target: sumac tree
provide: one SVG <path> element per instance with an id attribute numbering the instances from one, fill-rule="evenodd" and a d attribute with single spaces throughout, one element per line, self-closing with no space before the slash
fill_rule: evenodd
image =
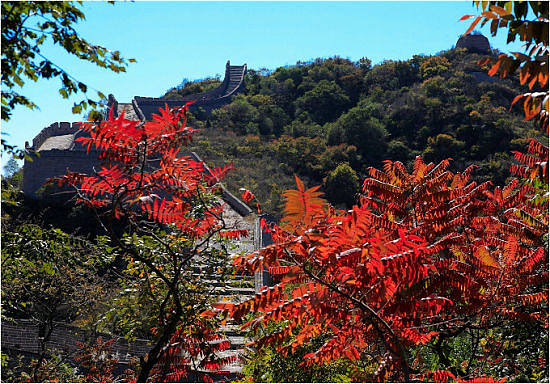
<path id="1" fill-rule="evenodd" d="M 141 359 L 136 377 L 137 382 L 186 377 L 190 370 L 204 371 L 226 361 L 214 355 L 215 348 L 209 348 L 213 353 L 200 355 L 200 360 L 193 359 L 196 348 L 193 343 L 181 341 L 191 337 L 186 330 L 206 327 L 202 317 L 215 299 L 213 289 L 204 283 L 209 279 L 223 279 L 229 269 L 227 239 L 244 235 L 246 231 L 232 229 L 224 220 L 222 201 L 216 196 L 220 180 L 230 167 L 225 166 L 206 172 L 204 164 L 180 153 L 182 146 L 191 142 L 191 135 L 194 130 L 187 125 L 187 105 L 173 111 L 167 107 L 154 115 L 152 121 L 143 122 L 126 120 L 123 114 L 116 118 L 112 116 L 99 123 L 88 122 L 81 125 L 87 134 L 78 139 L 88 150 L 93 148 L 100 151 L 103 164 L 91 175 L 70 172 L 56 181 L 61 185 L 74 186 L 77 200 L 95 211 L 109 237 L 114 254 L 126 264 L 125 277 L 128 285 L 126 291 L 143 293 L 156 324 L 150 335 L 153 341 L 152 347 L 146 356 Z"/>
<path id="2" fill-rule="evenodd" d="M 541 240 L 545 232 L 540 224 L 547 220 L 548 212 L 531 204 L 530 190 L 515 180 L 503 188 L 469 182 L 472 166 L 461 174 L 448 171 L 449 159 L 437 164 L 426 164 L 418 157 L 410 174 L 401 163 L 386 161 L 383 171 L 369 168 L 360 203 L 348 211 L 336 211 L 321 199 L 317 187 L 308 189 L 296 178 L 298 189 L 286 192 L 285 215 L 281 226 L 265 226 L 271 233 L 273 244 L 237 261 L 240 268 L 257 271 L 265 268 L 280 281 L 275 286 L 263 289 L 256 297 L 242 304 L 219 306 L 237 321 L 254 311 L 255 316 L 244 325 L 261 332 L 274 321 L 282 326 L 255 341 L 255 346 L 273 345 L 282 353 L 292 352 L 313 338 L 323 334 L 326 342 L 314 352 L 304 356 L 304 364 L 324 364 L 343 357 L 371 369 L 355 370 L 353 379 L 370 381 L 449 380 L 493 379 L 471 365 L 477 355 L 477 343 L 464 367 L 454 367 L 442 347 L 445 340 L 469 330 L 487 330 L 518 318 L 547 329 L 548 275 L 548 251 Z M 411 362 L 411 352 L 423 346 L 430 347 L 439 357 L 438 370 L 419 364 L 418 356 Z"/>

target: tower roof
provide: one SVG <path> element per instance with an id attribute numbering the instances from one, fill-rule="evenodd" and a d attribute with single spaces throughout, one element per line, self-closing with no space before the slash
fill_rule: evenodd
<path id="1" fill-rule="evenodd" d="M 468 51 L 478 53 L 490 53 L 491 47 L 487 38 L 481 34 L 470 34 L 466 35 L 462 35 L 458 40 L 456 44 L 456 48 L 466 48 Z"/>

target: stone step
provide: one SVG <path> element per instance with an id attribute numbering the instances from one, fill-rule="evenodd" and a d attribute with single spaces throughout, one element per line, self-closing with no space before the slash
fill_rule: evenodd
<path id="1" fill-rule="evenodd" d="M 246 278 L 234 279 L 231 278 L 227 279 L 217 279 L 214 277 L 208 280 L 195 280 L 203 284 L 208 284 L 214 286 L 242 287 L 246 288 L 254 286 L 254 280 Z"/>
<path id="2" fill-rule="evenodd" d="M 255 293 L 255 292 L 254 288 L 250 288 L 230 287 L 216 287 L 215 286 L 214 291 L 222 296 L 232 296 L 239 295 L 250 296 L 252 297 Z"/>
<path id="3" fill-rule="evenodd" d="M 208 343 L 211 345 L 213 345 L 228 341 L 230 343 L 230 347 L 226 351 L 233 350 L 242 349 L 245 345 L 245 344 L 249 342 L 249 339 L 248 339 L 242 335 L 238 335 L 234 334 L 236 335 L 225 335 L 224 334 L 225 338 L 219 340 L 215 340 Z"/>
<path id="4" fill-rule="evenodd" d="M 241 367 L 240 356 L 243 356 L 245 350 L 228 350 L 226 351 L 217 352 L 216 354 L 219 358 L 223 358 L 236 356 L 236 360 L 228 364 L 222 365 L 219 370 L 213 371 L 203 368 L 198 371 L 209 374 L 219 373 L 215 376 L 223 375 L 225 373 L 240 373 Z M 219 381 L 218 379 L 214 381 Z"/>
<path id="5" fill-rule="evenodd" d="M 238 287 L 236 286 L 243 287 L 253 287 L 254 285 L 254 281 L 253 279 L 243 278 L 235 279 L 231 278 L 223 280 L 214 278 L 212 279 L 206 280 L 202 280 L 203 283 L 211 284 L 214 285 L 219 286 L 226 285 L 224 286 Z"/>
<path id="6" fill-rule="evenodd" d="M 206 281 L 221 281 L 223 280 L 227 282 L 245 283 L 249 282 L 254 283 L 254 275 L 244 275 L 240 274 L 234 275 L 229 275 L 213 274 L 206 277 L 209 279 Z M 200 279 L 201 281 L 205 281 L 204 278 L 205 278 L 204 274 L 198 273 L 193 273 L 192 277 Z"/>
<path id="7" fill-rule="evenodd" d="M 245 278 L 253 279 L 255 275 L 246 273 L 244 274 L 240 272 L 238 273 L 225 275 L 227 278 L 239 280 L 240 279 Z M 194 267 L 193 276 L 196 277 L 201 277 L 201 279 L 204 275 L 204 272 L 199 269 L 201 268 L 197 267 Z M 213 273 L 210 275 L 217 278 L 222 276 L 220 275 L 222 274 L 217 273 Z"/>
<path id="8" fill-rule="evenodd" d="M 236 349 L 234 350 L 227 350 L 219 352 L 217 352 L 217 355 L 221 358 L 231 357 L 236 356 L 236 360 L 235 361 L 231 363 L 226 365 L 222 365 L 221 370 L 224 371 L 230 368 L 232 372 L 240 373 L 239 372 L 241 371 L 242 363 L 240 360 L 241 356 L 243 356 L 246 350 L 242 349 Z"/>
<path id="9" fill-rule="evenodd" d="M 193 267 L 193 272 L 195 276 L 203 276 L 204 271 L 208 269 L 209 268 L 205 265 L 196 265 L 194 266 Z M 234 276 L 235 277 L 244 276 L 248 276 L 252 278 L 255 276 L 252 274 L 245 274 L 239 273 Z M 213 274 L 214 276 L 217 274 Z"/>
<path id="10" fill-rule="evenodd" d="M 226 339 L 222 340 L 222 342 L 226 341 L 229 342 L 230 346 L 226 351 L 233 351 L 245 348 L 247 343 L 251 340 L 247 338 L 242 335 L 232 335 L 230 336 L 226 336 Z"/>
<path id="11" fill-rule="evenodd" d="M 246 291 L 246 295 L 255 293 L 253 281 L 245 280 L 227 280 L 224 282 L 213 280 L 212 281 L 202 282 L 201 284 L 207 283 L 204 285 L 205 289 L 210 289 L 215 288 L 219 290 L 225 288 L 229 290 L 236 290 L 234 289 Z M 248 293 L 252 291 L 254 293 Z"/>
<path id="12" fill-rule="evenodd" d="M 253 295 L 241 295 L 241 297 L 231 297 L 236 295 L 228 295 L 226 296 L 222 295 L 222 296 L 218 302 L 221 304 L 240 304 L 245 301 L 253 298 L 255 296 Z"/>
<path id="13" fill-rule="evenodd" d="M 231 349 L 236 349 L 241 348 L 245 346 L 245 344 L 249 342 L 249 339 L 243 336 L 231 336 L 227 338 L 230 343 L 231 347 Z"/>
<path id="14" fill-rule="evenodd" d="M 241 329 L 241 325 L 232 323 L 231 323 L 223 325 L 219 328 L 220 332 L 227 336 L 228 337 L 241 337 L 243 332 Z"/>

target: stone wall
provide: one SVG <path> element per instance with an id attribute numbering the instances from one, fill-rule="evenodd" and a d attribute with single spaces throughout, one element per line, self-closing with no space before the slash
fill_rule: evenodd
<path id="1" fill-rule="evenodd" d="M 71 123 L 67 122 L 56 122 L 45 128 L 33 139 L 33 144 L 31 148 L 26 145 L 26 149 L 31 149 L 38 150 L 40 147 L 49 137 L 74 133 L 80 129 L 80 123 L 76 122 Z"/>
<path id="2" fill-rule="evenodd" d="M 276 222 L 275 218 L 269 215 L 265 214 L 256 218 L 254 230 L 254 242 L 255 240 L 254 248 L 259 249 L 264 247 L 273 243 L 270 233 L 265 231 L 261 228 L 261 219 L 263 219 L 268 223 L 274 223 Z M 264 271 L 255 272 L 254 277 L 254 287 L 256 293 L 260 291 L 262 287 L 267 286 L 274 286 L 274 281 L 271 275 L 267 271 L 267 269 L 262 270 Z"/>
<path id="3" fill-rule="evenodd" d="M 132 104 L 137 114 L 141 120 L 150 120 L 153 113 L 157 113 L 159 108 L 163 108 L 165 104 L 172 108 L 183 105 L 187 102 L 194 101 L 194 103 L 189 106 L 190 110 L 195 110 L 201 107 L 207 114 L 211 113 L 214 109 L 219 108 L 230 102 L 233 95 L 243 90 L 244 84 L 244 75 L 246 72 L 246 65 L 232 67 L 228 61 L 226 65 L 226 70 L 224 79 L 221 85 L 212 90 L 201 93 L 189 95 L 178 99 L 167 99 L 137 96 L 132 100 Z M 114 97 L 109 99 L 109 108 L 114 107 L 117 103 Z M 231 71 L 235 71 L 234 75 L 239 72 L 239 78 L 232 78 Z"/>
<path id="4" fill-rule="evenodd" d="M 98 153 L 92 150 L 89 154 L 84 151 L 74 150 L 50 150 L 46 151 L 42 151 L 37 154 L 31 154 L 32 161 L 25 160 L 23 171 L 23 191 L 26 196 L 36 198 L 37 191 L 42 187 L 49 178 L 62 176 L 67 170 L 91 174 L 93 172 L 93 168 L 99 166 Z"/>
<path id="5" fill-rule="evenodd" d="M 467 34 L 469 35 L 461 36 L 458 40 L 456 44 L 456 48 L 466 48 L 468 51 L 478 53 L 490 53 L 491 48 L 488 39 L 484 36 L 480 34 Z"/>
<path id="6" fill-rule="evenodd" d="M 221 187 L 222 191 L 222 196 L 223 200 L 227 202 L 231 207 L 234 210 L 242 216 L 247 216 L 253 212 L 251 208 L 249 207 L 242 201 L 228 191 L 222 183 Z M 212 176 L 212 173 L 208 166 L 203 161 L 197 153 L 191 151 L 190 155 L 194 161 L 199 162 L 203 162 L 203 166 L 205 171 L 208 175 Z"/>
<path id="7" fill-rule="evenodd" d="M 130 343 L 124 338 L 103 333 L 98 333 L 92 334 L 80 328 L 63 323 L 54 323 L 54 327 L 49 340 L 45 345 L 48 350 L 56 349 L 68 353 L 72 353 L 78 349 L 76 342 L 87 344 L 90 341 L 95 341 L 97 337 L 101 337 L 105 340 L 115 339 L 112 348 L 113 353 L 121 363 L 127 363 L 131 356 L 143 357 L 151 347 L 149 340 L 138 339 Z M 6 321 L 2 321 L 1 334 L 1 341 L 2 349 L 8 349 L 36 354 L 40 352 L 40 330 L 38 325 L 32 321 L 23 319 L 13 323 Z"/>

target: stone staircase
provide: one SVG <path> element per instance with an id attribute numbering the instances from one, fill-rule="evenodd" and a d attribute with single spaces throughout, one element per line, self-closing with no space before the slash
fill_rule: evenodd
<path id="1" fill-rule="evenodd" d="M 248 341 L 241 330 L 241 326 L 228 319 L 228 322 L 219 329 L 219 333 L 223 335 L 224 339 L 215 342 L 228 341 L 230 346 L 227 350 L 216 353 L 220 357 L 235 357 L 234 362 L 222 366 L 218 372 L 204 371 L 210 375 L 215 382 L 222 382 L 231 381 L 237 379 L 241 371 L 243 363 L 242 359 L 244 355 L 245 345 Z M 254 275 L 237 275 L 230 278 L 224 282 L 212 275 L 212 280 L 203 281 L 212 287 L 213 291 L 219 294 L 218 302 L 225 304 L 237 304 L 253 297 L 255 293 L 254 286 Z M 200 268 L 197 268 L 196 273 L 200 275 Z"/>
<path id="2" fill-rule="evenodd" d="M 229 80 L 228 85 L 225 91 L 223 96 L 227 96 L 235 92 L 239 87 L 243 81 L 246 69 L 244 65 L 242 66 L 229 66 Z"/>
<path id="3" fill-rule="evenodd" d="M 229 60 L 226 64 L 226 68 L 224 80 L 221 85 L 214 89 L 200 93 L 188 95 L 179 99 L 168 99 L 149 97 L 135 96 L 131 103 L 119 103 L 113 95 L 109 95 L 108 104 L 108 108 L 113 108 L 115 115 L 125 112 L 125 116 L 129 116 L 142 120 L 151 120 L 154 113 L 158 113 L 159 108 L 164 108 L 165 104 L 172 108 L 178 107 L 190 101 L 195 101 L 190 106 L 191 111 L 202 107 L 205 111 L 211 111 L 224 105 L 231 101 L 231 96 L 240 91 L 242 87 L 247 69 L 246 64 L 238 66 L 231 66 Z"/>

